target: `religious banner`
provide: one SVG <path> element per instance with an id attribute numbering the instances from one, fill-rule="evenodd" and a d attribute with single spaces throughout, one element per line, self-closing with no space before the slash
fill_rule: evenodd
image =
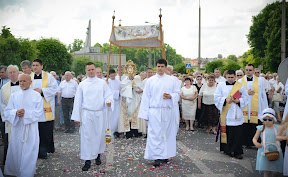
<path id="1" fill-rule="evenodd" d="M 110 42 L 118 47 L 125 48 L 161 48 L 162 44 L 160 29 L 160 24 L 155 25 L 135 26 L 114 26 L 111 33 Z"/>

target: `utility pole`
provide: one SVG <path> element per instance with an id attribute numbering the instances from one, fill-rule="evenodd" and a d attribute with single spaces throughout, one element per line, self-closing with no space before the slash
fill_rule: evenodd
<path id="1" fill-rule="evenodd" d="M 286 0 L 282 0 L 282 20 L 281 35 L 281 62 L 285 60 L 286 56 L 286 35 L 285 31 L 286 27 Z"/>
<path id="2" fill-rule="evenodd" d="M 200 0 L 199 1 L 199 36 L 198 51 L 198 69 L 200 72 L 201 57 L 201 13 Z"/>
<path id="3" fill-rule="evenodd" d="M 148 67 L 151 68 L 152 68 L 151 59 L 152 61 L 152 54 L 151 56 L 152 49 L 149 49 L 149 56 Z"/>

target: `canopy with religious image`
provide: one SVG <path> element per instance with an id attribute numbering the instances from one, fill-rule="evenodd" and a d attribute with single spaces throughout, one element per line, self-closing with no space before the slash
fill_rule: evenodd
<path id="1" fill-rule="evenodd" d="M 110 39 L 109 41 L 114 45 L 121 48 L 160 48 L 162 47 L 162 43 L 160 29 L 160 24 L 155 25 L 135 26 L 121 26 L 113 27 Z"/>

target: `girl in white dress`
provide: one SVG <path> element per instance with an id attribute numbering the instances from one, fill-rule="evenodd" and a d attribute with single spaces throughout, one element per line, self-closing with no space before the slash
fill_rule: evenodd
<path id="1" fill-rule="evenodd" d="M 193 85 L 190 84 L 194 81 L 190 78 L 188 76 L 185 80 L 185 85 L 186 86 L 181 88 L 182 107 L 182 117 L 185 121 L 186 125 L 186 130 L 189 130 L 189 120 L 190 122 L 190 130 L 193 131 L 194 131 L 194 127 L 193 126 L 195 118 L 196 112 L 197 104 L 196 100 L 198 96 L 198 92 L 196 87 Z"/>
<path id="2" fill-rule="evenodd" d="M 286 140 L 286 144 L 285 151 L 283 167 L 283 174 L 284 176 L 288 176 L 288 113 L 285 119 L 282 123 L 280 127 L 279 131 L 276 137 L 277 140 L 280 141 Z"/>

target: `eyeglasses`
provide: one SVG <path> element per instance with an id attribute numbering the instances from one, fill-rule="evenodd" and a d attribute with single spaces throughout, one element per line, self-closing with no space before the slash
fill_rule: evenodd
<path id="1" fill-rule="evenodd" d="M 254 72 L 257 73 L 261 73 L 259 72 Z"/>
<path id="2" fill-rule="evenodd" d="M 239 76 L 243 76 L 241 75 L 236 75 Z"/>
<path id="3" fill-rule="evenodd" d="M 251 69 L 246 69 L 246 71 L 254 71 Z"/>
<path id="4" fill-rule="evenodd" d="M 263 121 L 274 121 L 271 119 L 263 119 Z"/>

